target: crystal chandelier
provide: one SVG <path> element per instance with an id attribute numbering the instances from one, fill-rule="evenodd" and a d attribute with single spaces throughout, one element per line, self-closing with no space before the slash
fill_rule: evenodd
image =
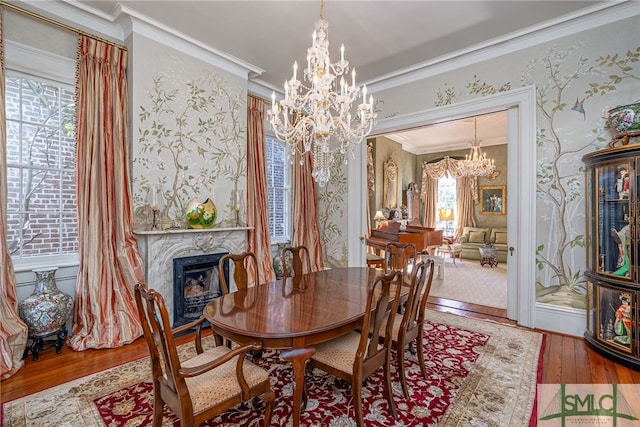
<path id="1" fill-rule="evenodd" d="M 480 140 L 477 139 L 477 122 L 474 117 L 474 139 L 471 143 L 472 147 L 469 154 L 467 154 L 465 159 L 458 162 L 458 171 L 464 176 L 473 177 L 486 176 L 492 174 L 495 170 L 495 163 L 493 159 L 487 158 L 486 153 L 483 153 L 480 149 Z"/>
<path id="2" fill-rule="evenodd" d="M 341 46 L 341 59 L 335 63 L 331 62 L 329 55 L 328 22 L 323 19 L 324 0 L 321 0 L 320 18 L 316 23 L 312 38 L 312 46 L 307 49 L 307 67 L 303 72 L 302 81 L 297 79 L 298 64 L 294 61 L 292 78 L 284 82 L 284 99 L 276 103 L 274 91 L 272 95 L 272 107 L 268 112 L 268 118 L 277 138 L 289 145 L 292 162 L 296 152 L 311 153 L 313 160 L 313 177 L 321 188 L 330 180 L 330 168 L 338 153 L 347 161 L 346 150 L 350 147 L 353 155 L 353 144 L 359 144 L 371 131 L 376 119 L 373 106 L 373 98 L 370 94 L 367 101 L 367 86 L 356 86 L 356 71 L 352 68 L 350 85 L 348 81 L 349 63 L 344 57 L 344 45 Z M 352 108 L 352 103 L 360 101 L 357 107 Z"/>

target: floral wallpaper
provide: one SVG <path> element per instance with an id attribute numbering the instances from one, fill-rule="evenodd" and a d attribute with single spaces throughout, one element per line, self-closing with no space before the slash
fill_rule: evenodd
<path id="1" fill-rule="evenodd" d="M 585 231 L 584 169 L 582 159 L 583 154 L 606 147 L 612 135 L 606 127 L 606 116 L 609 108 L 639 101 L 640 90 L 640 48 L 637 37 L 620 37 L 619 34 L 637 34 L 637 19 L 629 19 L 527 49 L 383 92 L 378 94 L 387 107 L 383 116 L 390 117 L 418 110 L 445 105 L 509 90 L 520 86 L 535 86 L 537 109 L 537 190 L 536 215 L 538 219 L 535 263 L 537 267 L 536 286 L 537 301 L 574 308 L 584 308 L 585 281 L 583 274 L 586 268 Z"/>
<path id="2" fill-rule="evenodd" d="M 343 267 L 348 265 L 348 253 L 346 235 L 343 231 L 347 229 L 346 206 L 347 182 L 345 162 L 335 160 L 331 166 L 331 176 L 329 182 L 323 187 L 318 187 L 318 223 L 320 231 L 323 248 L 324 263 L 325 267 Z"/>
<path id="3" fill-rule="evenodd" d="M 235 225 L 235 213 L 232 198 L 232 191 L 237 190 L 243 191 L 246 186 L 246 92 L 213 67 L 202 64 L 197 68 L 186 62 L 193 59 L 176 54 L 162 56 L 164 63 L 147 72 L 146 80 L 149 86 L 143 91 L 138 91 L 138 102 L 134 102 L 134 123 L 138 125 L 134 138 L 133 170 L 134 208 L 136 215 L 136 229 L 148 229 L 149 215 L 147 196 L 149 189 L 154 186 L 160 187 L 164 202 L 161 211 L 162 227 L 185 227 L 186 207 L 194 197 L 201 201 L 210 198 L 217 206 L 216 225 Z M 140 82 L 142 77 L 136 76 L 136 82 Z"/>

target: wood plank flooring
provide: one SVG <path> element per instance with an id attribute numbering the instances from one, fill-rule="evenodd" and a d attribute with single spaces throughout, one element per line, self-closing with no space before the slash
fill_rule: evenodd
<path id="1" fill-rule="evenodd" d="M 66 346 L 60 355 L 55 354 L 55 348 L 46 349 L 40 352 L 40 359 L 34 363 L 30 355 L 25 361 L 25 366 L 13 377 L 0 383 L 0 395 L 3 402 L 13 400 L 84 376 L 147 356 L 147 348 L 144 339 L 140 338 L 133 343 L 116 349 L 90 350 L 76 353 Z M 544 352 L 542 376 L 542 383 L 629 383 L 640 384 L 640 372 L 629 369 L 601 356 L 587 347 L 584 339 L 552 333 L 546 333 L 546 346 Z M 506 310 L 482 306 L 439 298 L 430 297 L 428 307 L 435 310 L 478 319 L 487 319 L 502 323 L 516 325 L 513 321 L 506 318 Z M 178 344 L 186 341 L 189 337 L 180 337 Z"/>

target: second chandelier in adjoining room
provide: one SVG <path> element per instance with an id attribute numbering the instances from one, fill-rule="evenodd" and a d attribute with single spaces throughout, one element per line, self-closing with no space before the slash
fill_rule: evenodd
<path id="1" fill-rule="evenodd" d="M 472 147 L 469 154 L 467 154 L 465 159 L 458 162 L 458 171 L 464 176 L 475 177 L 491 175 L 495 170 L 495 163 L 493 159 L 489 159 L 486 154 L 481 151 L 480 146 L 481 140 L 477 140 L 477 119 L 474 118 L 474 139 L 471 143 Z"/>

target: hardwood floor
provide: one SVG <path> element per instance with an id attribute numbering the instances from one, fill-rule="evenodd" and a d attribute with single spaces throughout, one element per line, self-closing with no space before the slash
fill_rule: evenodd
<path id="1" fill-rule="evenodd" d="M 30 355 L 25 361 L 25 366 L 15 375 L 7 380 L 0 382 L 0 395 L 3 402 L 9 401 L 106 369 L 147 356 L 147 348 L 143 338 L 139 338 L 133 344 L 114 349 L 75 352 L 65 346 L 60 355 L 55 355 L 55 348 L 46 349 L 40 352 L 40 359 L 34 363 Z M 579 383 L 629 383 L 640 384 L 640 372 L 629 369 L 601 356 L 587 347 L 585 339 L 546 332 L 547 337 L 543 360 L 542 383 L 564 384 Z M 515 326 L 515 322 L 506 318 L 506 310 L 438 298 L 430 297 L 428 307 L 435 310 L 478 319 L 486 319 Z M 185 341 L 188 337 L 178 338 L 178 345 Z"/>

